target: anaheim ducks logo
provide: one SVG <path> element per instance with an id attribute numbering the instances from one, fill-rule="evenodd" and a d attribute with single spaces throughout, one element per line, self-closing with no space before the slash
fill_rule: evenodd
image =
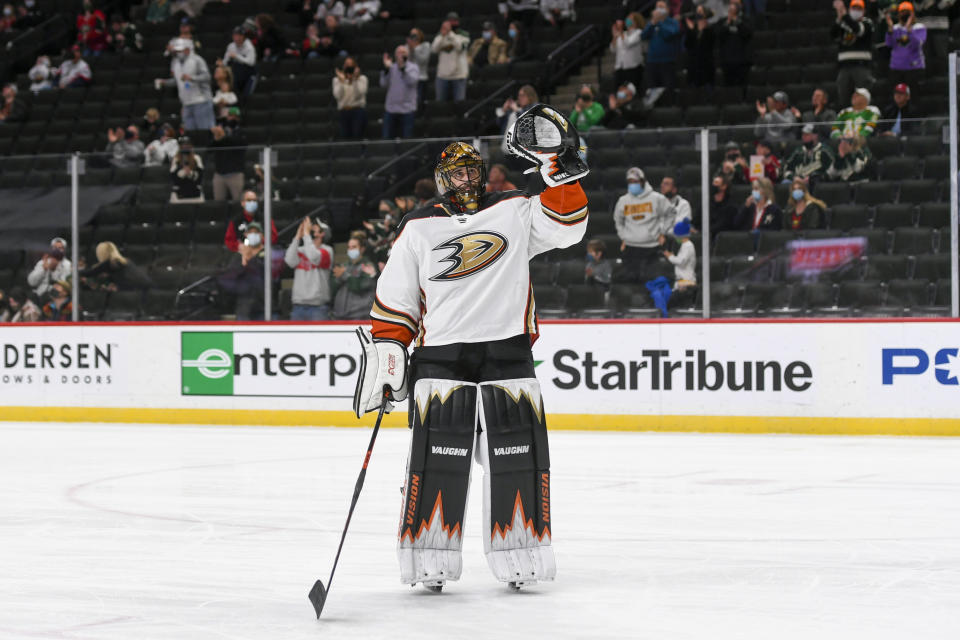
<path id="1" fill-rule="evenodd" d="M 548 107 L 544 107 L 543 112 L 544 113 L 549 116 L 562 128 L 564 132 L 568 131 L 568 124 L 566 119 L 561 115 L 552 109 Z"/>
<path id="2" fill-rule="evenodd" d="M 440 273 L 429 279 L 433 281 L 441 281 L 454 280 L 467 277 L 488 267 L 495 262 L 505 253 L 508 243 L 505 237 L 497 233 L 488 231 L 481 231 L 464 234 L 450 239 L 435 247 L 434 250 L 450 250 L 449 254 L 439 261 L 451 263 L 448 267 Z"/>

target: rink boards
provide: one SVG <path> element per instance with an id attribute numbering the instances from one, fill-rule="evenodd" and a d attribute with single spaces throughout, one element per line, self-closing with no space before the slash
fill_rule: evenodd
<path id="1" fill-rule="evenodd" d="M 544 322 L 533 352 L 551 429 L 933 435 L 960 435 L 960 323 L 952 320 L 900 320 L 892 321 L 667 321 Z M 355 426 L 372 424 L 372 414 L 358 421 L 350 410 L 359 350 L 352 324 L 243 324 L 77 324 L 7 325 L 0 334 L 0 417 L 5 420 Z M 406 426 L 403 405 L 384 421 L 390 426 Z"/>

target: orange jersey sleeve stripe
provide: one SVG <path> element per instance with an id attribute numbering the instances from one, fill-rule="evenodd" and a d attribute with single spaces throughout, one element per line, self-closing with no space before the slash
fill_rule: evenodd
<path id="1" fill-rule="evenodd" d="M 544 207 L 558 214 L 562 215 L 580 211 L 586 207 L 588 203 L 586 195 L 579 182 L 546 188 L 540 195 L 541 203 Z"/>
<path id="2" fill-rule="evenodd" d="M 410 329 L 403 325 L 396 324 L 380 320 L 374 318 L 372 321 L 372 335 L 377 338 L 392 339 L 408 346 L 413 339 L 415 334 Z"/>

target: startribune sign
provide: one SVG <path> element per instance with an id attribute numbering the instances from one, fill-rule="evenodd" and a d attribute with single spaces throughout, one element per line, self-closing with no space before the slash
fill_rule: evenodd
<path id="1" fill-rule="evenodd" d="M 230 332 L 181 332 L 181 395 L 224 396 L 352 397 L 357 361 L 351 351 L 355 350 L 352 331 L 234 331 Z"/>

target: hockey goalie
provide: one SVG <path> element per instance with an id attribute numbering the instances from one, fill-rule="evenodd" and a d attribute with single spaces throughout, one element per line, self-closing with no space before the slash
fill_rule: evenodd
<path id="1" fill-rule="evenodd" d="M 412 430 L 398 542 L 401 582 L 438 591 L 461 576 L 461 548 L 467 497 L 474 457 L 483 469 L 483 539 L 487 561 L 496 578 L 514 588 L 555 579 L 556 567 L 551 541 L 549 454 L 544 410 L 530 348 L 539 330 L 528 264 L 531 258 L 546 251 L 576 244 L 584 236 L 588 217 L 587 198 L 578 181 L 588 173 L 577 132 L 562 114 L 547 105 L 535 104 L 522 114 L 505 135 L 510 152 L 531 162 L 533 190 L 485 193 L 485 164 L 476 149 L 462 141 L 447 145 L 434 168 L 439 197 L 405 216 L 379 282 L 371 314 L 373 331 L 358 330 L 363 348 L 361 372 L 353 404 L 357 416 L 379 408 L 385 394 L 395 401 L 404 400 L 410 390 L 409 425 Z"/>

